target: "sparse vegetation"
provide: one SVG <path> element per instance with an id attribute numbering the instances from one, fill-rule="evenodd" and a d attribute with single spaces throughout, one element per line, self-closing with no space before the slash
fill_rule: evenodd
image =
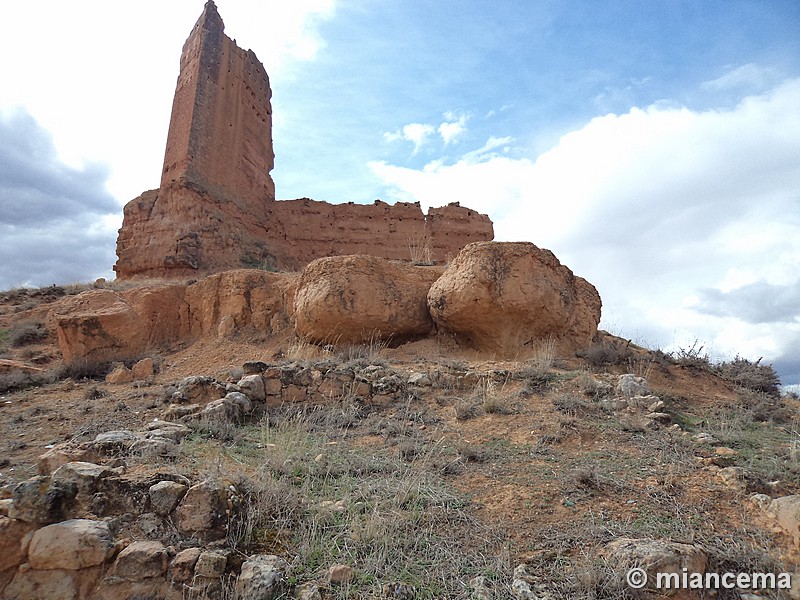
<path id="1" fill-rule="evenodd" d="M 8 338 L 13 347 L 20 347 L 40 342 L 47 339 L 48 333 L 44 323 L 40 321 L 23 321 L 10 330 Z"/>
<path id="2" fill-rule="evenodd" d="M 277 553 L 291 562 L 287 575 L 292 586 L 324 581 L 328 568 L 336 561 L 353 566 L 357 575 L 346 586 L 323 586 L 325 598 L 386 597 L 381 587 L 390 582 L 414 586 L 416 598 L 472 598 L 470 579 L 482 575 L 494 598 L 510 598 L 515 566 L 524 563 L 532 581 L 553 598 L 635 598 L 617 569 L 602 553 L 603 546 L 621 536 L 690 542 L 706 549 L 713 570 L 785 569 L 776 550 L 792 543 L 754 520 L 747 495 L 760 491 L 773 497 L 800 492 L 800 443 L 794 398 L 778 396 L 773 368 L 743 359 L 713 364 L 699 344 L 670 356 L 605 335 L 579 362 L 572 356 L 557 358 L 553 341 L 542 343 L 524 364 L 425 355 L 425 345 L 408 353 L 381 340 L 351 347 L 314 345 L 289 336 L 270 347 L 227 340 L 224 349 L 233 356 L 239 346 L 250 348 L 240 362 L 280 355 L 281 379 L 290 371 L 309 382 L 335 372 L 337 387 L 294 404 L 276 406 L 277 397 L 246 417 L 226 422 L 198 419 L 176 453 L 157 460 L 159 470 L 185 475 L 193 482 L 216 476 L 236 489 L 224 543 L 233 552 L 219 594 L 232 598 L 236 569 L 248 555 Z M 101 382 L 111 363 L 85 359 L 42 373 L 8 372 L 0 375 L 0 393 L 9 394 L 3 432 L 11 470 L 3 468 L 1 477 L 22 477 L 19 455 L 68 438 L 85 442 L 110 429 L 135 428 L 162 415 L 176 387 L 152 387 L 153 383 L 114 385 Z M 647 378 L 671 420 L 640 428 L 626 426 L 617 403 L 617 376 L 625 371 Z M 31 321 L 6 325 L 2 339 L 16 360 L 27 350 L 42 352 L 39 323 Z M 245 371 L 226 355 L 225 366 L 213 364 L 215 376 L 235 382 Z M 177 365 L 201 364 L 192 352 L 165 359 L 159 381 Z M 124 457 L 133 474 L 153 469 L 152 458 L 143 453 Z M 736 481 L 719 478 L 720 465 L 734 465 Z M 695 440 L 699 433 L 714 437 L 713 445 Z M 12 333 L 19 331 L 20 346 L 12 342 Z"/>
<path id="3" fill-rule="evenodd" d="M 246 500 L 242 511 L 231 517 L 228 544 L 239 553 L 288 553 L 296 557 L 290 583 L 295 585 L 322 578 L 330 564 L 338 562 L 358 566 L 358 577 L 346 587 L 329 589 L 332 598 L 361 597 L 380 592 L 382 582 L 393 581 L 414 585 L 420 598 L 460 597 L 463 583 L 476 573 L 490 571 L 507 579 L 510 575 L 498 561 L 500 538 L 467 515 L 468 499 L 450 489 L 440 472 L 444 449 L 435 444 L 420 448 L 405 444 L 394 455 L 361 451 L 337 442 L 347 435 L 345 430 L 332 427 L 318 433 L 307 411 L 284 409 L 247 428 L 235 444 L 215 446 L 217 468 L 214 474 L 234 481 Z M 475 535 L 465 546 L 462 533 L 467 528 Z M 195 444 L 211 443 L 196 439 Z"/>
<path id="4" fill-rule="evenodd" d="M 300 338 L 295 338 L 289 344 L 286 353 L 286 358 L 291 361 L 299 361 L 303 362 L 317 359 L 321 357 L 324 351 L 324 349 L 308 342 Z"/>
<path id="5" fill-rule="evenodd" d="M 671 355 L 675 363 L 683 367 L 700 370 L 708 370 L 711 366 L 711 361 L 708 353 L 704 351 L 704 346 L 700 344 L 698 340 L 695 340 L 691 347 L 685 348 L 681 347 Z"/>
<path id="6" fill-rule="evenodd" d="M 626 364 L 632 357 L 633 353 L 630 347 L 630 342 L 625 343 L 624 341 L 616 339 L 603 339 L 593 343 L 588 349 L 579 353 L 592 367 L 600 367 Z"/>
<path id="7" fill-rule="evenodd" d="M 69 378 L 76 380 L 96 380 L 103 379 L 110 371 L 113 366 L 113 362 L 109 360 L 96 359 L 87 357 L 82 357 L 64 364 L 55 372 L 55 380 L 61 380 Z"/>
<path id="8" fill-rule="evenodd" d="M 761 357 L 754 362 L 744 358 L 737 356 L 731 361 L 724 361 L 714 366 L 713 370 L 726 380 L 753 392 L 762 393 L 772 397 L 780 396 L 781 382 L 772 365 L 761 364 Z"/>
<path id="9" fill-rule="evenodd" d="M 430 241 L 426 235 L 409 238 L 407 241 L 411 263 L 420 266 L 429 266 L 434 264 L 432 257 L 432 252 L 430 248 Z"/>

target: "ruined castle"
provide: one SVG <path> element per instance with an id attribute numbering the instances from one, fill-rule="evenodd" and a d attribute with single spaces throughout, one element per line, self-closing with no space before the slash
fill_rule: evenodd
<path id="1" fill-rule="evenodd" d="M 333 204 L 306 199 L 275 201 L 275 187 L 270 174 L 274 161 L 272 141 L 271 91 L 266 70 L 251 50 L 244 51 L 224 33 L 224 24 L 213 1 L 209 0 L 183 47 L 159 189 L 144 193 L 124 206 L 124 221 L 118 235 L 116 273 L 119 279 L 139 277 L 187 277 L 245 266 L 295 271 L 318 257 L 354 254 L 365 254 L 400 260 L 444 261 L 470 242 L 492 240 L 494 231 L 489 217 L 455 204 L 430 209 L 425 216 L 418 203 Z"/>

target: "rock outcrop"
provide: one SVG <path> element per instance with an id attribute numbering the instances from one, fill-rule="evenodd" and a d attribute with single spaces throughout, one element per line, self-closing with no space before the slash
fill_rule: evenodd
<path id="1" fill-rule="evenodd" d="M 213 275 L 193 284 L 171 283 L 154 284 L 118 291 L 107 289 L 89 291 L 65 298 L 55 304 L 48 316 L 49 325 L 56 333 L 60 350 L 66 363 L 81 358 L 104 360 L 134 357 L 147 350 L 180 340 L 224 336 L 250 328 L 270 334 L 290 325 L 288 311 L 291 306 L 297 274 L 272 273 L 256 270 L 235 270 Z"/>
<path id="2" fill-rule="evenodd" d="M 284 270 L 297 270 L 319 257 L 354 254 L 367 254 L 394 259 L 441 262 L 456 254 L 468 242 L 493 239 L 493 227 L 488 217 L 456 204 L 430 209 L 425 216 L 418 203 L 332 204 L 305 199 L 275 202 L 275 188 L 269 173 L 273 166 L 271 92 L 266 72 L 253 52 L 241 50 L 224 32 L 224 25 L 213 2 L 209 1 L 183 48 L 160 185 L 158 190 L 147 191 L 127 204 L 117 242 L 118 261 L 114 268 L 120 280 L 136 277 L 188 277 L 246 266 L 262 266 Z"/>
<path id="3" fill-rule="evenodd" d="M 248 327 L 267 333 L 273 333 L 289 325 L 287 311 L 294 293 L 297 279 L 296 274 L 275 273 L 252 269 L 240 269 L 216 274 L 203 279 L 187 287 L 180 320 L 183 337 L 225 336 Z"/>
<path id="4" fill-rule="evenodd" d="M 298 335 L 316 343 L 355 344 L 381 340 L 400 342 L 429 334 L 434 326 L 427 309 L 426 299 L 429 288 L 442 272 L 440 268 L 411 266 L 368 256 L 347 256 L 318 259 L 307 266 L 301 274 L 295 298 L 295 328 Z"/>
<path id="5" fill-rule="evenodd" d="M 84 357 L 101 359 L 130 358 L 160 344 L 209 337 L 228 337 L 247 330 L 273 336 L 292 327 L 298 336 L 314 343 L 339 345 L 389 341 L 392 345 L 438 333 L 453 334 L 459 343 L 486 352 L 514 355 L 536 348 L 537 341 L 554 340 L 561 352 L 568 353 L 589 347 L 600 319 L 601 301 L 595 288 L 560 263 L 552 253 L 528 243 L 488 243 L 472 243 L 463 249 L 449 267 L 420 266 L 363 255 L 322 258 L 312 262 L 300 273 L 278 273 L 241 269 L 215 274 L 191 284 L 158 284 L 120 291 L 94 290 L 57 302 L 48 319 L 56 332 L 63 357 L 68 361 Z M 119 376 L 132 379 L 134 374 L 121 366 Z"/>
<path id="6" fill-rule="evenodd" d="M 535 340 L 555 339 L 563 350 L 588 347 L 600 321 L 601 300 L 595 288 L 584 279 L 577 277 L 548 250 L 543 250 L 530 243 L 471 243 L 464 248 L 430 289 L 428 299 L 430 312 L 440 331 L 453 333 L 462 342 L 480 350 L 512 355 L 531 346 Z"/>
<path id="7" fill-rule="evenodd" d="M 157 284 L 133 288 L 120 293 L 110 290 L 91 290 L 75 296 L 70 296 L 58 302 L 50 312 L 49 319 L 51 326 L 57 333 L 59 347 L 65 361 L 86 357 L 105 359 L 121 356 L 134 356 L 149 347 L 155 347 L 162 343 L 177 339 L 180 329 L 179 315 L 186 286 L 179 284 Z"/>

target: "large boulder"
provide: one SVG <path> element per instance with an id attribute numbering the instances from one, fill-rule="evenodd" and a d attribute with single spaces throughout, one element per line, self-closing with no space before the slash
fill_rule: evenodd
<path id="1" fill-rule="evenodd" d="M 442 272 L 438 267 L 419 267 L 364 255 L 353 255 L 317 259 L 309 264 L 302 272 L 295 297 L 295 326 L 297 335 L 316 343 L 353 344 L 383 340 L 398 342 L 428 335 L 433 329 L 433 323 L 426 307 L 426 296 L 431 285 Z"/>
<path id="2" fill-rule="evenodd" d="M 48 319 L 51 327 L 56 331 L 59 347 L 65 362 L 83 358 L 103 360 L 113 358 L 135 356 L 155 344 L 177 339 L 180 328 L 180 309 L 186 285 L 168 283 L 138 287 L 119 292 L 106 289 L 92 290 L 60 300 L 49 313 Z"/>
<path id="3" fill-rule="evenodd" d="M 428 291 L 428 308 L 439 330 L 454 334 L 459 341 L 480 350 L 494 352 L 504 355 L 515 355 L 535 345 L 537 340 L 554 339 L 561 350 L 571 350 L 589 346 L 600 319 L 601 302 L 598 292 L 590 283 L 576 276 L 549 251 L 540 249 L 531 243 L 478 242 L 467 245 Z"/>
<path id="4" fill-rule="evenodd" d="M 249 327 L 268 333 L 274 333 L 289 325 L 287 310 L 296 280 L 296 274 L 270 272 L 252 269 L 239 269 L 219 273 L 205 278 L 187 287 L 181 318 L 183 336 L 198 337 L 204 336 L 223 337 Z"/>

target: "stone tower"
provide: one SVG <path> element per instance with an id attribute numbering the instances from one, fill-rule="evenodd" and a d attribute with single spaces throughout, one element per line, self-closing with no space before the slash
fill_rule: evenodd
<path id="1" fill-rule="evenodd" d="M 180 63 L 180 72 L 174 97 L 161 181 L 161 189 L 176 183 L 202 189 L 221 200 L 250 205 L 261 200 L 275 200 L 274 184 L 269 174 L 274 165 L 272 137 L 271 92 L 267 73 L 252 50 L 245 51 L 224 34 L 224 24 L 213 1 L 209 0 L 183 47 Z"/>
<path id="2" fill-rule="evenodd" d="M 272 138 L 271 92 L 266 70 L 251 50 L 243 50 L 224 34 L 224 25 L 213 0 L 209 0 L 183 47 L 159 189 L 146 191 L 125 205 L 123 223 L 116 242 L 118 259 L 114 269 L 120 279 L 142 277 L 193 278 L 203 274 L 243 267 L 297 270 L 318 257 L 351 254 L 365 254 L 397 260 L 446 261 L 468 243 L 493 239 L 493 227 L 490 218 L 455 203 L 423 213 L 419 203 L 330 204 L 305 198 L 275 201 L 275 189 L 270 174 L 274 161 Z"/>

